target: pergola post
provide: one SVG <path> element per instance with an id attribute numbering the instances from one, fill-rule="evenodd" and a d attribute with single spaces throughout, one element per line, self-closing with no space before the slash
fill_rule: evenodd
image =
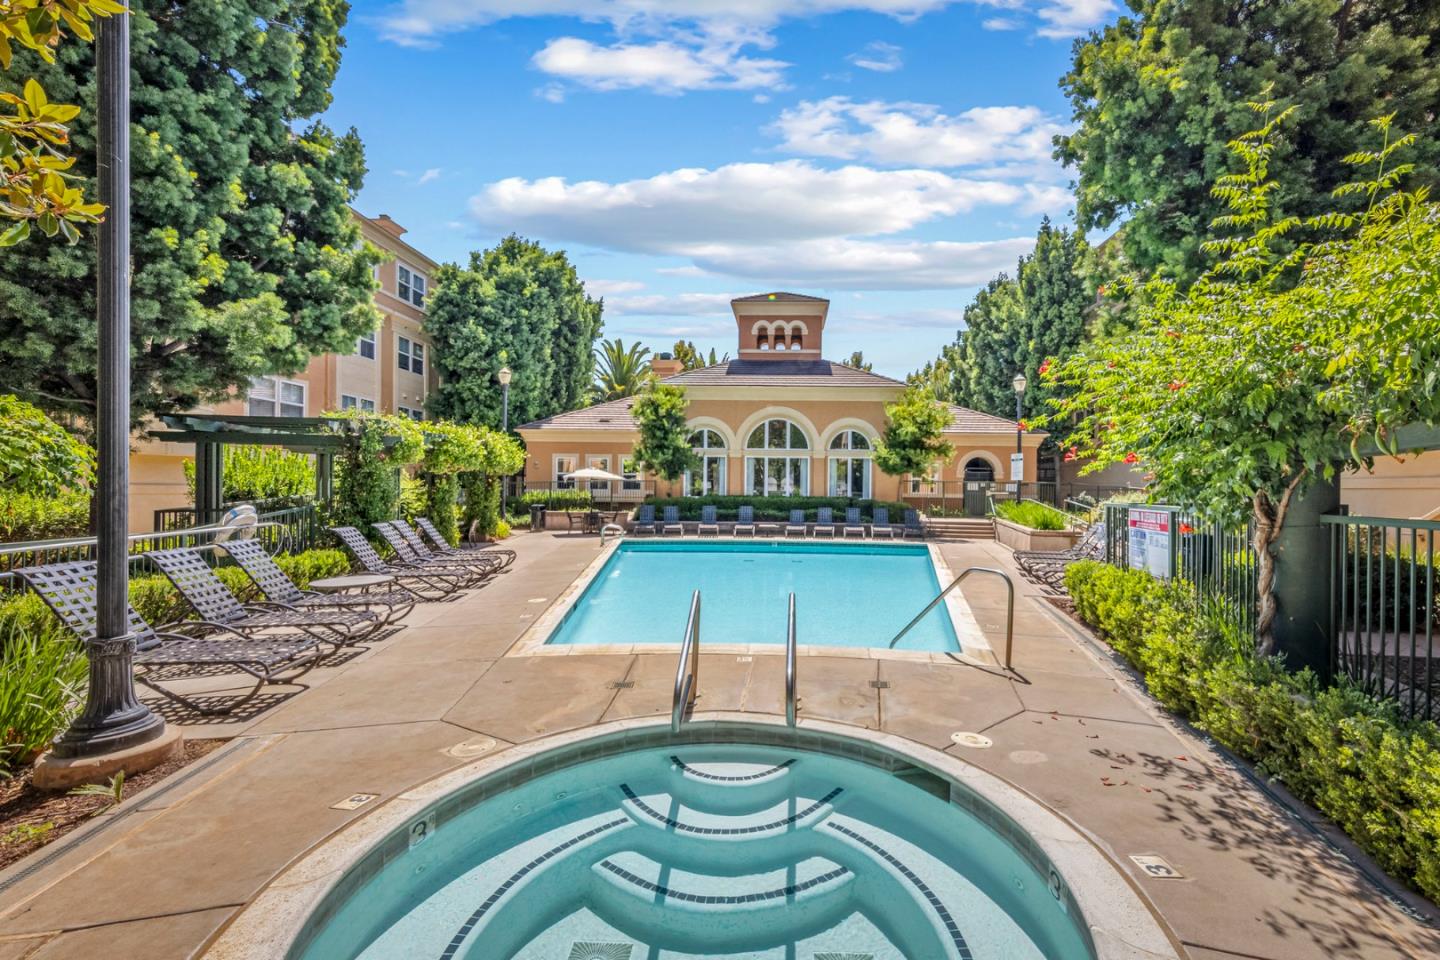
<path id="1" fill-rule="evenodd" d="M 167 731 L 165 720 L 138 701 L 134 689 L 132 660 L 136 643 L 128 618 L 128 545 L 130 386 L 130 349 L 129 14 L 106 17 L 98 24 L 96 50 L 98 101 L 97 169 L 100 201 L 108 210 L 98 231 L 97 304 L 99 341 L 97 429 L 98 441 L 97 533 L 97 636 L 86 643 L 90 674 L 85 709 L 37 765 L 33 783 L 44 790 L 104 779 L 119 770 L 133 772 L 151 767 L 177 754 L 182 746 L 179 730 Z"/>
<path id="2" fill-rule="evenodd" d="M 205 525 L 218 521 L 223 500 L 224 443 L 210 441 L 196 441 L 195 499 L 197 524 Z"/>
<path id="3" fill-rule="evenodd" d="M 316 501 L 321 504 L 327 504 L 333 499 L 334 469 L 334 453 L 322 452 L 315 455 Z"/>

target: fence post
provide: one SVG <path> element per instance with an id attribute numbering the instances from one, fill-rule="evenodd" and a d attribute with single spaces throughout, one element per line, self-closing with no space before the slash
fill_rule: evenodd
<path id="1" fill-rule="evenodd" d="M 1328 681 L 1330 670 L 1330 637 L 1327 629 L 1331 616 L 1328 588 L 1331 581 L 1330 561 L 1332 554 L 1329 534 L 1320 517 L 1338 510 L 1340 503 L 1339 476 L 1329 481 L 1319 480 L 1305 493 L 1292 500 L 1285 522 L 1273 547 L 1276 564 L 1274 588 L 1278 610 L 1274 623 L 1275 653 L 1284 654 L 1288 668 L 1296 670 L 1309 667 Z"/>

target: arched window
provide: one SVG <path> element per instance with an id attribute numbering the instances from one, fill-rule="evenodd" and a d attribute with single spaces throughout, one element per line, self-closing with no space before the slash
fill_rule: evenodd
<path id="1" fill-rule="evenodd" d="M 865 435 L 855 430 L 841 430 L 829 443 L 829 496 L 852 497 L 867 499 L 871 497 L 871 470 L 872 444 Z"/>
<path id="2" fill-rule="evenodd" d="M 987 460 L 977 456 L 966 461 L 963 467 L 963 479 L 970 482 L 993 482 L 995 478 L 993 465 Z"/>
<path id="3" fill-rule="evenodd" d="M 762 422 L 751 431 L 746 442 L 746 451 L 754 451 L 746 456 L 746 494 L 802 496 L 809 492 L 809 444 L 804 432 L 797 424 L 782 418 L 774 418 Z M 789 456 L 780 451 L 794 451 Z"/>
<path id="4" fill-rule="evenodd" d="M 690 435 L 689 442 L 700 461 L 699 468 L 685 473 L 684 488 L 689 496 L 719 495 L 726 493 L 726 444 L 723 436 L 713 429 L 701 428 Z"/>
<path id="5" fill-rule="evenodd" d="M 830 443 L 830 450 L 862 450 L 867 451 L 871 450 L 871 445 L 868 439 L 860 432 L 853 430 L 844 430 L 837 434 Z"/>

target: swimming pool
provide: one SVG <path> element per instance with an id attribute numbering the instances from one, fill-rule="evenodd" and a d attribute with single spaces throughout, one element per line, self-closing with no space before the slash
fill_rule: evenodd
<path id="1" fill-rule="evenodd" d="M 789 593 L 796 594 L 798 642 L 803 645 L 835 647 L 882 647 L 940 592 L 936 555 L 926 545 L 766 541 L 687 541 L 622 541 L 567 610 L 545 642 L 557 645 L 679 643 L 684 630 L 693 590 L 702 593 L 701 644 L 784 644 Z M 961 650 L 950 602 L 937 607 L 901 641 L 897 649 L 944 652 Z"/>
<path id="2" fill-rule="evenodd" d="M 1001 798 L 1005 809 L 952 779 L 860 740 L 720 724 L 690 729 L 679 741 L 655 732 L 606 737 L 534 758 L 518 770 L 451 792 L 415 815 L 334 884 L 332 859 L 322 866 L 331 888 L 286 955 L 291 960 L 703 960 L 852 960 L 1069 960 L 1133 954 L 1099 950 L 1068 882 L 1042 846 L 1013 818 L 1037 815 L 1018 794 Z M 1092 864 L 1071 860 L 1085 882 L 1105 883 Z M 1107 888 L 1096 909 L 1109 910 L 1126 896 Z M 1073 858 L 1083 842 L 1073 834 L 1059 845 Z M 304 900 L 303 888 L 280 883 L 282 896 Z"/>

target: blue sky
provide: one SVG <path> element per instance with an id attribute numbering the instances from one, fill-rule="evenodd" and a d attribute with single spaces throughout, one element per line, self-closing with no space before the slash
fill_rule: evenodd
<path id="1" fill-rule="evenodd" d="M 1072 38 L 1116 15 L 1109 0 L 355 0 L 329 123 L 360 129 L 371 173 L 356 205 L 368 215 L 387 213 L 411 230 L 406 239 L 439 260 L 462 260 L 512 231 L 567 250 L 591 292 L 606 297 L 605 334 L 667 350 L 677 337 L 733 351 L 729 297 L 781 288 L 832 299 L 824 352 L 833 360 L 862 349 L 879 371 L 900 377 L 935 355 L 950 340 L 975 289 L 1029 248 L 1041 216 L 1071 217 L 1070 174 L 1049 158 L 1049 137 L 1067 128 L 1069 109 L 1056 83 L 1067 67 Z"/>

